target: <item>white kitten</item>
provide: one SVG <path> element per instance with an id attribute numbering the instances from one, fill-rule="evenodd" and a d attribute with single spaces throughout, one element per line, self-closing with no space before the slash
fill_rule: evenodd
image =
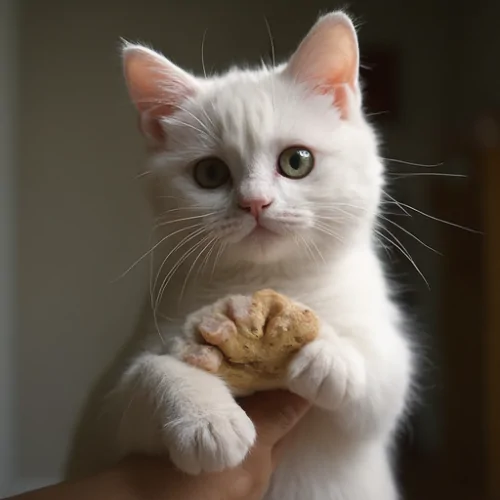
<path id="1" fill-rule="evenodd" d="M 340 12 L 322 16 L 287 63 L 279 67 L 250 70 L 233 69 L 222 76 L 199 79 L 182 70 L 159 54 L 143 46 L 126 45 L 123 52 L 125 73 L 131 96 L 140 113 L 140 126 L 152 149 L 148 170 L 157 214 L 160 218 L 157 277 L 153 293 L 156 320 L 144 337 L 143 349 L 131 362 L 114 395 L 124 404 L 119 433 L 121 450 L 169 454 L 174 463 L 186 472 L 216 471 L 242 462 L 255 440 L 255 428 L 222 380 L 180 361 L 186 346 L 196 341 L 195 327 L 217 299 L 249 294 L 268 286 L 312 308 L 322 320 L 321 337 L 298 353 L 289 370 L 289 389 L 313 401 L 316 405 L 295 430 L 289 452 L 275 475 L 265 500 L 392 500 L 398 497 L 390 466 L 390 446 L 398 419 L 404 410 L 411 374 L 411 352 L 402 332 L 399 313 L 393 302 L 375 249 L 373 232 L 384 181 L 375 134 L 363 115 L 358 79 L 359 56 L 356 34 L 350 19 Z"/>

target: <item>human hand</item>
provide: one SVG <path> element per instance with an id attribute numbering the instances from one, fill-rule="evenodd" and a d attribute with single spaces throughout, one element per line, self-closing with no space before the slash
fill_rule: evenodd
<path id="1" fill-rule="evenodd" d="M 257 440 L 246 459 L 240 466 L 217 473 L 207 473 L 194 476 L 183 473 L 162 458 L 141 456 L 131 457 L 114 467 L 95 476 L 71 482 L 64 483 L 24 494 L 10 500 L 86 500 L 90 497 L 94 500 L 106 500 L 118 498 L 125 500 L 260 500 L 268 488 L 271 475 L 279 463 L 287 436 L 309 408 L 309 403 L 300 397 L 285 391 L 261 392 L 241 401 L 241 405 L 256 426 L 257 432 Z"/>
<path id="2" fill-rule="evenodd" d="M 179 500 L 261 500 L 267 489 L 271 476 L 280 461 L 287 436 L 309 408 L 309 403 L 297 396 L 285 391 L 271 391 L 256 394 L 241 401 L 241 405 L 255 424 L 257 431 L 257 440 L 246 459 L 240 466 L 217 473 L 206 473 L 195 476 L 185 474 L 163 460 L 155 458 L 134 457 L 125 462 L 126 479 L 136 498 Z"/>

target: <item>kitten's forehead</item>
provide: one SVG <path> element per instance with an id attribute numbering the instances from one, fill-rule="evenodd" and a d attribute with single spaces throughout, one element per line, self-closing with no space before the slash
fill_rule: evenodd
<path id="1" fill-rule="evenodd" d="M 302 145 L 308 147 L 328 147 L 329 140 L 324 144 L 322 138 L 339 120 L 339 113 L 332 104 L 331 97 L 312 93 L 305 87 L 298 85 L 283 74 L 282 67 L 272 69 L 250 70 L 234 70 L 222 76 L 207 80 L 198 102 L 202 108 L 200 116 L 214 132 L 223 148 L 232 152 L 245 159 L 265 152 L 270 155 L 276 155 L 285 147 L 293 145 Z"/>
<path id="2" fill-rule="evenodd" d="M 246 153 L 260 149 L 276 134 L 280 115 L 276 100 L 276 87 L 281 85 L 271 72 L 255 72 L 235 71 L 221 78 L 213 80 L 207 90 L 205 108 L 218 130 L 219 136 L 224 145 Z"/>

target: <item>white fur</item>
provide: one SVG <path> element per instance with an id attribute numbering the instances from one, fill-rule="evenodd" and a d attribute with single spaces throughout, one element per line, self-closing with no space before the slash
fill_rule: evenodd
<path id="1" fill-rule="evenodd" d="M 157 194 L 156 201 L 161 223 L 155 257 L 159 276 L 153 291 L 155 315 L 141 352 L 132 360 L 115 394 L 124 404 L 118 435 L 122 451 L 167 452 L 176 465 L 190 473 L 218 470 L 240 464 L 255 440 L 255 429 L 220 378 L 193 368 L 179 360 L 186 345 L 197 341 L 195 327 L 217 299 L 237 294 L 249 295 L 262 288 L 273 288 L 312 308 L 323 322 L 320 338 L 302 350 L 290 366 L 289 389 L 315 402 L 315 407 L 298 426 L 290 440 L 290 449 L 275 475 L 265 500 L 394 500 L 397 496 L 390 466 L 390 448 L 396 424 L 404 409 L 411 375 L 410 350 L 402 332 L 399 311 L 393 302 L 374 244 L 373 230 L 383 185 L 383 167 L 377 153 L 377 141 L 359 106 L 357 85 L 352 89 L 347 116 L 343 116 L 330 95 L 313 92 L 308 84 L 288 75 L 286 66 L 256 70 L 235 69 L 222 76 L 197 80 L 195 92 L 180 102 L 177 111 L 161 120 L 166 142 L 153 151 L 148 169 Z M 297 181 L 275 174 L 279 152 L 291 145 L 303 145 L 314 151 L 316 166 L 309 176 Z M 231 169 L 232 186 L 211 191 L 199 188 L 192 178 L 192 166 L 198 159 L 213 156 L 224 159 Z M 261 223 L 273 233 L 254 236 L 255 218 L 237 207 L 238 196 L 271 198 L 274 203 L 264 212 Z M 333 14 L 342 22 L 351 26 L 343 15 Z M 148 51 L 134 45 L 125 51 Z"/>

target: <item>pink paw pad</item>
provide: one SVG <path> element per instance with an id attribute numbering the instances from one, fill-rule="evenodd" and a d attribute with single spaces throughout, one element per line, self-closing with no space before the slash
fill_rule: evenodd
<path id="1" fill-rule="evenodd" d="M 250 319 L 251 312 L 252 308 L 252 298 L 245 296 L 232 297 L 228 304 L 228 316 L 233 319 L 237 321 L 246 321 Z"/>
<path id="2" fill-rule="evenodd" d="M 208 316 L 208 317 L 203 318 L 198 328 L 200 333 L 205 340 L 207 342 L 213 345 L 220 345 L 228 340 L 237 333 L 235 324 L 223 316 L 219 317 Z"/>
<path id="3" fill-rule="evenodd" d="M 184 361 L 191 365 L 202 369 L 211 373 L 217 373 L 223 360 L 223 355 L 219 350 L 211 346 L 196 346 L 189 350 L 184 356 Z"/>

